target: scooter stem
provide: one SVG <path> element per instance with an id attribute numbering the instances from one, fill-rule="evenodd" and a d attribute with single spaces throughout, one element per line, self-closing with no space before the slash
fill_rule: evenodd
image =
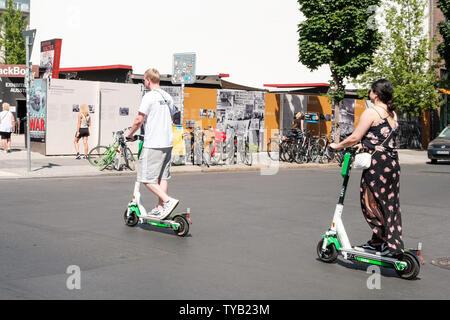
<path id="1" fill-rule="evenodd" d="M 133 194 L 134 201 L 135 201 L 137 206 L 138 206 L 140 213 L 144 215 L 147 215 L 147 212 L 144 206 L 142 205 L 141 200 L 140 187 L 141 183 L 140 182 L 136 182 Z"/>

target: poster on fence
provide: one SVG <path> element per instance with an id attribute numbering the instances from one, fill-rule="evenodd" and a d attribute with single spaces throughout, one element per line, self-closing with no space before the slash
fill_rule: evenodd
<path id="1" fill-rule="evenodd" d="M 33 84 L 30 89 L 30 122 L 29 127 L 30 131 L 30 140 L 38 142 L 45 142 L 46 134 L 47 94 L 47 81 L 44 79 L 37 79 L 33 81 Z"/>
<path id="2" fill-rule="evenodd" d="M 182 126 L 178 125 L 174 125 L 173 128 L 173 138 L 172 159 L 172 163 L 176 165 L 185 164 L 185 158 L 186 152 L 185 147 L 185 143 L 183 139 L 183 133 L 184 131 Z"/>
<path id="3" fill-rule="evenodd" d="M 179 156 L 184 156 L 185 154 L 185 149 L 183 137 L 183 127 L 181 126 L 173 126 L 173 144 L 172 155 Z"/>
<path id="4" fill-rule="evenodd" d="M 354 131 L 355 125 L 355 99 L 345 99 L 340 103 L 339 116 L 340 141 L 341 141 L 348 137 Z"/>
<path id="5" fill-rule="evenodd" d="M 265 103 L 265 93 L 256 91 L 226 90 L 217 90 L 217 130 L 224 132 L 229 128 L 233 128 L 237 134 L 249 134 L 250 144 L 254 146 L 254 149 L 258 148 L 263 149 L 264 139 Z"/>

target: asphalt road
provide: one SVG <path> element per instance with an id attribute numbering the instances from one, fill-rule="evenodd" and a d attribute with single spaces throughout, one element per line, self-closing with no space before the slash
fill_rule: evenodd
<path id="1" fill-rule="evenodd" d="M 368 289 L 367 265 L 345 261 L 339 258 L 337 263 L 325 264 L 317 259 L 316 246 L 323 232 L 329 227 L 342 181 L 337 168 L 283 170 L 272 176 L 262 176 L 255 172 L 191 174 L 175 174 L 170 184 L 170 193 L 181 200 L 179 210 L 190 208 L 193 222 L 190 237 L 179 238 L 171 231 L 148 227 L 129 228 L 123 224 L 122 216 L 133 189 L 133 177 L 113 177 L 62 179 L 0 180 L 0 299 L 205 299 L 212 300 L 247 299 L 447 299 L 450 295 L 450 271 L 431 264 L 432 259 L 450 256 L 450 219 L 449 215 L 450 165 L 402 166 L 400 199 L 403 215 L 404 239 L 407 247 L 415 247 L 419 241 L 423 243 L 423 256 L 426 262 L 417 280 L 409 281 L 398 278 L 393 270 L 382 269 L 380 289 Z M 361 215 L 359 204 L 359 172 L 353 171 L 344 211 L 344 222 L 352 244 L 363 244 L 370 236 L 370 230 Z M 74 284 L 69 266 L 78 266 L 80 270 L 80 289 L 68 290 L 67 282 Z M 153 195 L 143 189 L 144 201 L 150 209 L 154 203 Z"/>

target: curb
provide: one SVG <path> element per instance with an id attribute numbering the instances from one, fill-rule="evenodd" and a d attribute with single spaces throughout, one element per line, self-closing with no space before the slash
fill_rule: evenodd
<path id="1" fill-rule="evenodd" d="M 216 173 L 227 172 L 252 172 L 265 170 L 276 170 L 275 173 L 279 170 L 301 169 L 318 168 L 325 168 L 338 167 L 337 163 L 323 164 L 316 164 L 312 163 L 302 164 L 283 164 L 275 168 L 267 166 L 243 166 L 235 167 L 217 166 L 208 168 L 203 166 L 192 166 L 187 167 L 181 166 L 172 166 L 171 173 L 172 175 L 181 174 Z M 30 173 L 26 172 L 22 174 L 15 172 L 0 171 L 0 180 L 40 179 L 76 178 L 109 176 L 107 177 L 116 176 L 136 176 L 136 171 L 114 171 L 82 172 L 78 174 L 61 173 L 51 174 L 36 174 L 32 172 Z"/>

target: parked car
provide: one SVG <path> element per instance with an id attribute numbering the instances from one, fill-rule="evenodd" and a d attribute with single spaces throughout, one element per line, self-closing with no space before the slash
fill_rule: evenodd
<path id="1" fill-rule="evenodd" d="M 448 125 L 439 135 L 436 139 L 432 140 L 428 146 L 428 157 L 431 161 L 431 163 L 436 164 L 438 160 L 450 160 L 450 125 Z"/>

